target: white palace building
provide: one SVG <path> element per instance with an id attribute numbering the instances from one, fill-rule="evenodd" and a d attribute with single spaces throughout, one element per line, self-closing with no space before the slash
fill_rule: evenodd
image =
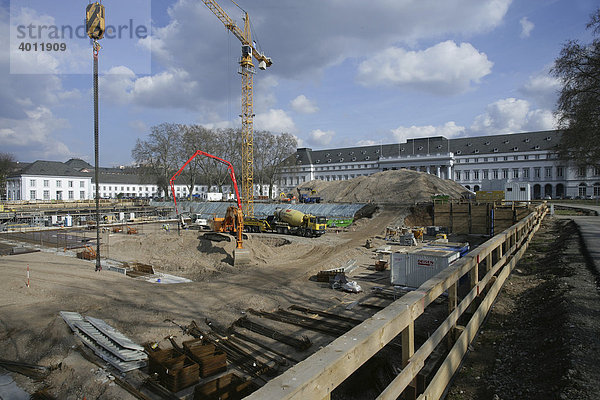
<path id="1" fill-rule="evenodd" d="M 568 166 L 559 160 L 553 150 L 560 140 L 561 131 L 545 131 L 450 139 L 439 136 L 427 138 L 410 139 L 403 143 L 317 150 L 299 148 L 294 155 L 288 158 L 280 170 L 278 178 L 279 187 L 283 190 L 290 191 L 299 184 L 317 179 L 327 181 L 345 180 L 382 171 L 404 168 L 434 174 L 443 179 L 452 179 L 471 191 L 488 190 L 502 190 L 507 182 L 530 183 L 531 199 L 576 197 L 589 198 L 600 196 L 600 167 L 578 168 Z"/>

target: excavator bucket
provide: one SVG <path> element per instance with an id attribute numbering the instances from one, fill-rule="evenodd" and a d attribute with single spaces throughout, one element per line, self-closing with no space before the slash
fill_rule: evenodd
<path id="1" fill-rule="evenodd" d="M 250 253 L 248 249 L 237 249 L 237 247 L 234 251 L 234 266 L 242 266 L 249 265 L 250 263 Z"/>

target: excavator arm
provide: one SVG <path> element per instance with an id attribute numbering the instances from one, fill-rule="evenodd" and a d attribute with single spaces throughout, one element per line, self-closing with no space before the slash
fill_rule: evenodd
<path id="1" fill-rule="evenodd" d="M 272 60 L 268 57 L 256 50 L 252 42 L 249 27 L 245 28 L 245 32 L 238 27 L 235 22 L 223 9 L 215 0 L 203 0 L 203 2 L 216 16 L 224 25 L 244 46 L 249 46 L 252 50 L 252 54 L 257 61 L 259 61 L 259 66 L 262 70 L 272 65 Z M 246 21 L 249 21 L 249 17 L 247 13 L 245 13 L 245 17 Z M 248 22 L 245 26 L 249 26 Z"/>

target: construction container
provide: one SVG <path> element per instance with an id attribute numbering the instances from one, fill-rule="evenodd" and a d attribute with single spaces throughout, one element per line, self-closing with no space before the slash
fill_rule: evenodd
<path id="1" fill-rule="evenodd" d="M 223 199 L 223 193 L 215 192 L 207 192 L 202 194 L 202 198 L 207 201 L 222 201 Z"/>
<path id="2" fill-rule="evenodd" d="M 421 248 L 408 253 L 394 252 L 391 256 L 391 284 L 416 288 L 420 286 L 426 281 L 447 267 L 460 256 L 458 252 L 449 250 L 432 248 Z"/>
<path id="3" fill-rule="evenodd" d="M 489 202 L 500 201 L 504 200 L 505 194 L 503 190 L 490 190 L 486 191 L 477 191 L 476 194 L 476 201 L 481 202 Z"/>
<path id="4" fill-rule="evenodd" d="M 531 195 L 530 184 L 526 183 L 515 182 L 505 183 L 505 201 L 518 201 L 520 202 L 525 201 L 531 201 Z"/>
<path id="5" fill-rule="evenodd" d="M 461 242 L 442 242 L 437 240 L 427 244 L 425 247 L 448 250 L 459 252 L 460 257 L 462 257 L 468 253 L 470 249 L 469 243 L 467 242 L 459 243 Z"/>

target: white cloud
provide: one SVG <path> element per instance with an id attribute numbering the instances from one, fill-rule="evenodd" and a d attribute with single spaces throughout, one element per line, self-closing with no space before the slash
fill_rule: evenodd
<path id="1" fill-rule="evenodd" d="M 520 90 L 525 96 L 534 100 L 537 106 L 548 109 L 554 109 L 558 97 L 558 93 L 561 88 L 561 84 L 559 80 L 549 75 L 547 69 L 534 75 L 530 76 L 529 80 Z"/>
<path id="2" fill-rule="evenodd" d="M 381 143 L 373 140 L 361 140 L 355 143 L 356 146 L 369 146 L 377 144 Z"/>
<path id="3" fill-rule="evenodd" d="M 194 110 L 200 108 L 196 101 L 196 94 L 197 83 L 191 80 L 189 75 L 186 71 L 179 69 L 173 69 L 150 76 L 136 77 L 135 73 L 126 66 L 118 66 L 110 69 L 105 76 L 100 77 L 101 90 L 99 95 L 104 99 L 118 105 L 129 104 L 154 108 L 180 108 Z"/>
<path id="4" fill-rule="evenodd" d="M 518 132 L 555 129 L 555 119 L 551 111 L 539 109 L 532 110 L 529 102 L 525 100 L 512 98 L 508 98 L 500 100 L 488 105 L 485 113 L 476 117 L 470 128 L 470 133 L 484 135 L 511 133 Z"/>
<path id="5" fill-rule="evenodd" d="M 455 121 L 450 121 L 441 126 L 434 126 L 430 125 L 424 126 L 415 126 L 405 127 L 401 126 L 392 130 L 392 135 L 395 140 L 399 142 L 404 142 L 408 139 L 415 138 L 421 138 L 437 136 L 442 136 L 449 138 L 460 136 L 465 132 L 465 127 L 456 125 Z"/>
<path id="6" fill-rule="evenodd" d="M 309 135 L 308 141 L 311 145 L 316 146 L 326 146 L 330 144 L 332 140 L 335 135 L 335 132 L 331 130 L 325 131 L 318 129 L 312 131 Z"/>
<path id="7" fill-rule="evenodd" d="M 112 67 L 105 75 L 99 77 L 99 95 L 101 101 L 105 101 L 119 105 L 129 104 L 133 99 L 133 90 L 136 77 L 135 73 L 127 67 L 124 66 Z"/>
<path id="8" fill-rule="evenodd" d="M 520 37 L 523 38 L 528 38 L 530 35 L 535 26 L 531 21 L 529 21 L 527 17 L 524 17 L 520 19 L 521 30 Z"/>
<path id="9" fill-rule="evenodd" d="M 364 86 L 383 86 L 392 85 L 411 88 L 441 94 L 454 94 L 466 91 L 474 84 L 478 83 L 482 78 L 490 73 L 493 63 L 489 61 L 485 53 L 478 52 L 470 43 L 462 43 L 458 45 L 452 41 L 446 41 L 422 51 L 408 51 L 401 48 L 391 47 L 360 63 L 358 68 L 357 81 Z"/>
<path id="10" fill-rule="evenodd" d="M 7 33 L 0 38 L 0 74 L 0 145 L 3 152 L 13 153 L 19 160 L 52 159 L 62 159 L 74 155 L 65 142 L 57 137 L 60 132 L 69 126 L 68 120 L 56 116 L 56 110 L 79 100 L 82 94 L 76 89 L 65 90 L 61 75 L 39 74 L 25 75 L 26 69 L 21 70 L 19 74 L 10 74 L 11 53 L 15 46 L 9 46 L 9 38 L 10 22 L 16 23 L 26 16 L 23 13 L 16 15 L 14 20 L 9 21 L 8 11 L 3 5 L 0 9 L 0 32 Z M 54 59 L 37 57 L 32 61 L 37 67 L 40 63 L 47 62 L 44 71 L 57 71 L 57 65 Z M 37 23 L 50 23 L 52 20 L 32 14 L 28 15 Z M 24 60 L 14 59 L 17 67 L 21 68 L 20 62 Z"/>
<path id="11" fill-rule="evenodd" d="M 297 143 L 297 148 L 301 148 L 305 147 L 305 143 L 304 140 L 296 135 L 293 134 L 292 136 L 296 139 Z"/>
<path id="12" fill-rule="evenodd" d="M 136 79 L 133 90 L 135 98 L 136 104 L 150 107 L 173 108 L 183 108 L 192 109 L 196 108 L 193 102 L 196 97 L 197 83 L 192 80 L 187 71 L 180 69 L 173 69 L 150 76 L 146 76 Z"/>
<path id="13" fill-rule="evenodd" d="M 310 100 L 304 95 L 299 95 L 291 101 L 291 105 L 293 110 L 299 113 L 306 114 L 311 114 L 317 112 L 319 109 L 314 102 Z"/>
<path id="14" fill-rule="evenodd" d="M 254 126 L 256 130 L 265 130 L 277 133 L 287 132 L 288 133 L 295 131 L 295 125 L 292 119 L 284 110 L 278 109 L 270 109 L 268 112 L 255 115 Z"/>
<path id="15" fill-rule="evenodd" d="M 502 22 L 512 0 L 448 0 L 441 2 L 414 0 L 395 1 L 387 0 L 375 0 L 367 2 L 334 0 L 326 2 L 312 0 L 282 7 L 280 0 L 263 0 L 259 7 L 254 7 L 251 13 L 254 29 L 263 41 L 261 45 L 266 55 L 273 57 L 273 67 L 256 75 L 296 78 L 318 79 L 325 68 L 358 56 L 368 56 L 400 42 L 414 43 L 418 40 L 436 38 L 446 35 L 466 35 L 490 31 Z M 154 28 L 152 39 L 141 40 L 140 44 L 152 49 L 154 59 L 168 69 L 184 69 L 190 76 L 191 80 L 198 82 L 198 99 L 205 100 L 210 97 L 214 101 L 224 101 L 228 95 L 226 88 L 237 76 L 237 60 L 239 53 L 237 41 L 203 3 L 189 0 L 178 0 L 168 8 L 169 21 L 167 25 Z M 223 4 L 225 11 L 241 25 L 239 10 L 230 4 Z M 356 23 L 360 20 L 378 22 L 361 24 L 359 30 Z"/>
<path id="16" fill-rule="evenodd" d="M 279 84 L 278 79 L 272 75 L 264 75 L 259 78 L 261 79 L 256 79 L 254 87 L 254 109 L 255 113 L 260 113 L 268 110 L 276 105 L 277 101 L 274 90 Z M 236 84 L 234 93 L 239 97 L 239 85 Z M 237 104 L 239 104 L 238 100 Z"/>
<path id="17" fill-rule="evenodd" d="M 64 119 L 56 118 L 53 114 L 50 109 L 41 106 L 26 111 L 26 118 L 20 119 L 0 118 L 0 125 L 3 127 L 0 131 L 0 147 L 5 151 L 18 154 L 18 158 L 27 160 L 44 159 L 54 160 L 57 159 L 64 159 L 73 155 L 66 144 L 56 139 L 53 133 L 69 126 L 68 122 Z"/>

